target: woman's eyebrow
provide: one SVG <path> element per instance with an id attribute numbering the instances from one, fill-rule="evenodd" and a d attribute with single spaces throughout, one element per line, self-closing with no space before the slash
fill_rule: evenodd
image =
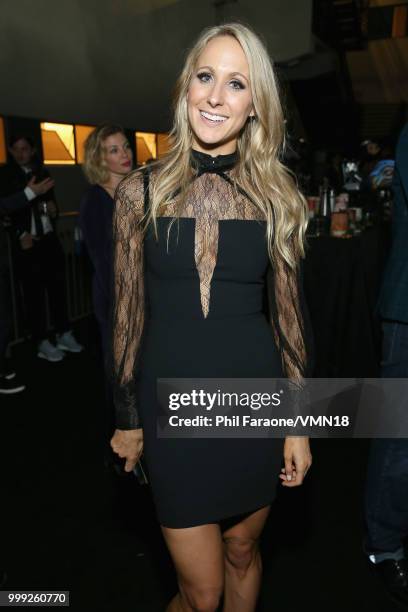
<path id="1" fill-rule="evenodd" d="M 244 75 L 241 73 L 237 71 L 236 71 L 229 74 L 230 77 L 237 76 L 237 75 L 242 77 L 244 79 L 249 83 L 249 79 Z M 210 66 L 202 66 L 198 68 L 197 67 L 197 71 L 205 69 L 207 69 L 213 73 L 215 72 L 213 68 Z"/>
<path id="2" fill-rule="evenodd" d="M 198 72 L 200 70 L 207 69 L 212 72 L 214 72 L 214 69 L 210 66 L 201 66 L 203 67 L 199 67 L 197 68 Z"/>
<path id="3" fill-rule="evenodd" d="M 229 76 L 237 76 L 237 75 L 242 77 L 243 78 L 248 82 L 249 82 L 249 80 L 246 76 L 239 72 L 234 72 Z"/>

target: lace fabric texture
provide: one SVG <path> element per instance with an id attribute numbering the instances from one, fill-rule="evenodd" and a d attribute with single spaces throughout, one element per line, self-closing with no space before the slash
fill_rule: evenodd
<path id="1" fill-rule="evenodd" d="M 219 228 L 218 221 L 223 220 L 255 220 L 262 221 L 263 217 L 258 208 L 244 196 L 236 192 L 232 184 L 228 182 L 229 174 L 206 173 L 198 177 L 194 182 L 180 215 L 182 218 L 195 218 L 195 260 L 200 282 L 200 294 L 203 316 L 207 318 L 210 307 L 211 282 L 217 260 L 219 236 Z M 173 217 L 177 215 L 176 203 L 167 207 L 165 217 Z"/>
<path id="2" fill-rule="evenodd" d="M 117 414 L 117 428 L 130 429 L 140 426 L 134 377 L 145 320 L 145 309 L 142 217 L 144 213 L 144 193 L 143 172 L 137 171 L 125 179 L 118 189 L 114 219 L 114 297 L 113 320 L 113 350 L 114 398 Z M 183 217 L 195 219 L 195 261 L 200 282 L 200 296 L 203 318 L 207 317 L 211 307 L 211 282 L 217 261 L 220 220 L 241 220 L 264 221 L 262 213 L 245 194 L 238 191 L 234 185 L 231 170 L 199 173 L 191 184 L 180 213 L 176 202 L 167 206 L 162 215 L 166 217 Z M 306 373 L 308 360 L 303 300 L 298 275 L 282 263 L 269 270 L 267 283 L 270 318 L 276 341 L 281 352 L 284 371 L 288 377 L 299 382 Z"/>
<path id="3" fill-rule="evenodd" d="M 143 216 L 144 189 L 141 174 L 120 185 L 116 202 L 113 224 L 114 269 L 113 274 L 112 357 L 113 381 L 113 397 L 116 410 L 116 426 L 120 429 L 132 429 L 140 427 L 140 421 L 136 403 L 136 388 L 134 378 L 134 368 L 143 333 L 145 314 L 143 239 L 141 220 Z"/>

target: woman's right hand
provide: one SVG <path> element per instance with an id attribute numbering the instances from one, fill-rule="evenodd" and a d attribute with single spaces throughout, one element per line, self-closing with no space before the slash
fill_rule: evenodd
<path id="1" fill-rule="evenodd" d="M 111 441 L 111 446 L 114 452 L 118 454 L 122 458 L 126 459 L 125 467 L 124 468 L 125 472 L 131 472 L 141 456 L 143 449 L 143 429 L 123 430 L 116 429 Z"/>

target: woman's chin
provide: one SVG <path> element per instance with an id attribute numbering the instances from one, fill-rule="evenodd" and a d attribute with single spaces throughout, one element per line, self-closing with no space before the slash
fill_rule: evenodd
<path id="1" fill-rule="evenodd" d="M 205 133 L 201 132 L 199 133 L 195 133 L 194 137 L 195 143 L 201 147 L 201 148 L 210 150 L 224 145 L 227 145 L 229 141 L 220 135 Z"/>

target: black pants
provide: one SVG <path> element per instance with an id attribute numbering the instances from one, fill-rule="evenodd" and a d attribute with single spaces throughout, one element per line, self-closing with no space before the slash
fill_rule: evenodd
<path id="1" fill-rule="evenodd" d="M 7 346 L 11 338 L 12 326 L 11 290 L 10 285 L 10 274 L 7 262 L 0 256 L 0 376 L 4 371 L 5 359 Z"/>
<path id="2" fill-rule="evenodd" d="M 17 256 L 17 266 L 18 274 L 22 284 L 28 322 L 32 335 L 33 341 L 38 343 L 47 337 L 47 324 L 45 294 L 47 290 L 51 318 L 57 333 L 62 334 L 70 328 L 67 311 L 66 280 L 64 255 L 59 240 L 53 231 L 34 243 L 34 247 L 27 250 L 20 250 Z"/>
<path id="3" fill-rule="evenodd" d="M 368 475 L 366 487 L 366 519 L 368 531 L 365 546 L 367 553 L 377 555 L 379 561 L 388 558 L 401 559 L 404 555 L 403 541 L 408 535 L 408 439 L 404 438 L 390 439 L 385 438 L 372 440 L 368 466 Z M 408 324 L 388 321 L 383 323 L 382 378 L 406 378 L 408 374 Z"/>

